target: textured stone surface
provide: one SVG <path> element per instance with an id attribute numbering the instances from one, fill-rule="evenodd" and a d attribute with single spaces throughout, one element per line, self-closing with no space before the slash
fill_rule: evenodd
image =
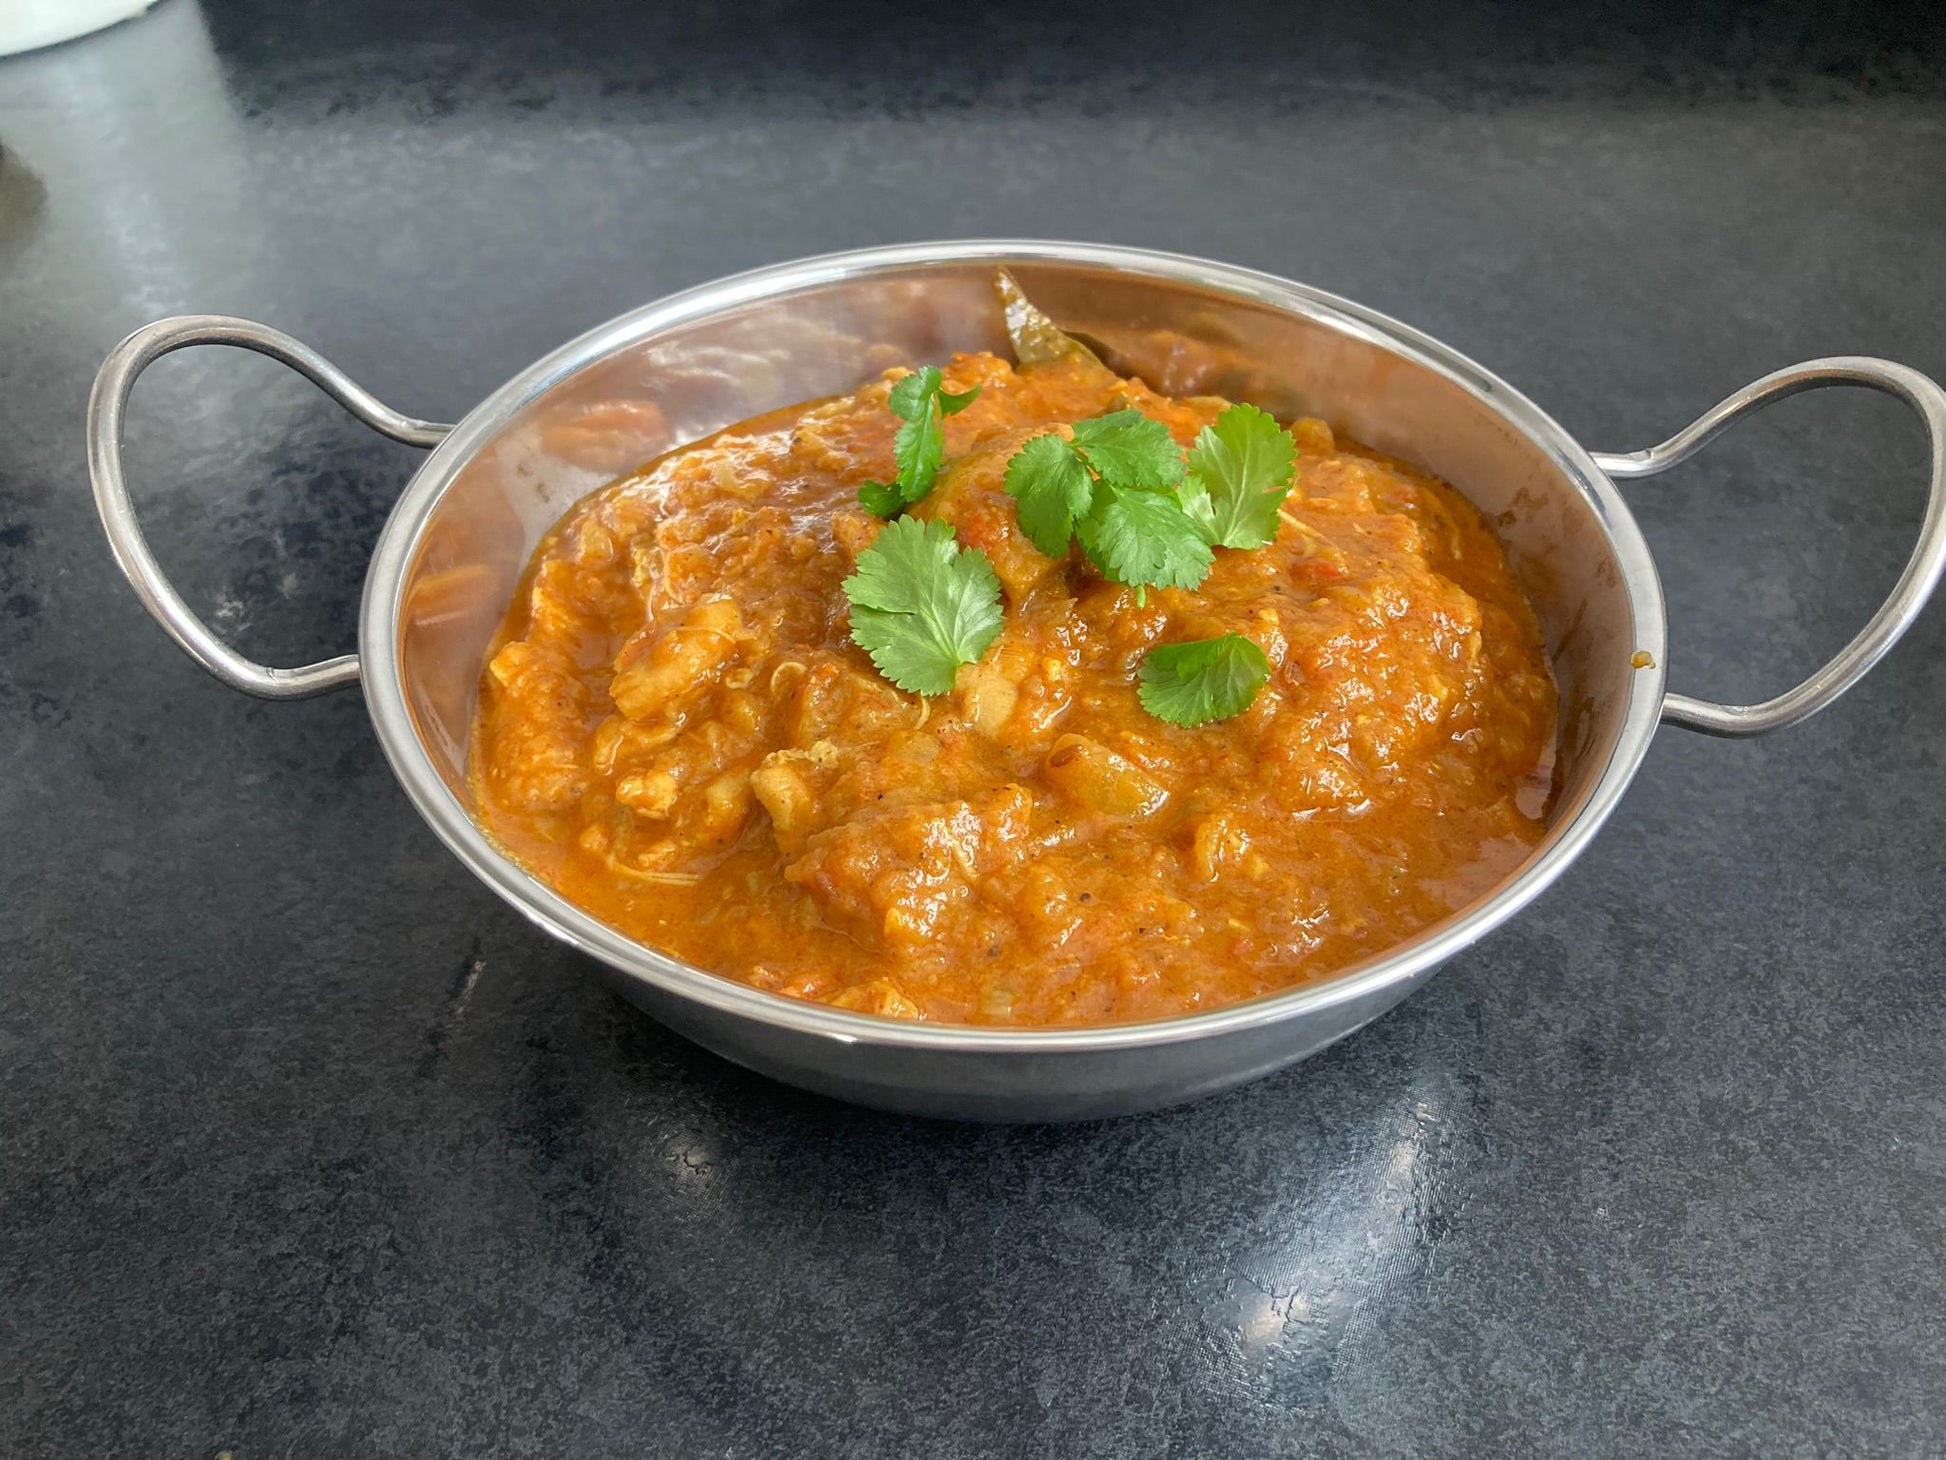
<path id="1" fill-rule="evenodd" d="M 1200 1107 L 1090 1127 L 992 1130 L 898 1120 L 806 1098 L 718 1063 L 636 1015 L 468 878 L 417 821 L 382 764 L 356 695 L 275 707 L 226 693 L 164 643 L 112 570 L 87 501 L 80 420 L 93 367 L 129 327 L 181 309 L 260 316 L 316 344 L 402 410 L 450 419 L 546 347 L 632 304 L 739 267 L 870 241 L 1001 233 L 1098 238 L 1198 252 L 1297 276 L 1402 316 L 1497 368 L 1596 447 L 1642 446 L 1765 369 L 1821 352 L 1881 352 L 1946 378 L 1946 29 L 1922 7 L 1417 7 L 1145 14 L 1140 6 L 858 8 L 594 5 L 548 35 L 541 5 L 165 3 L 146 20 L 0 67 L 0 1452 L 1013 1455 L 1916 1454 L 1946 1450 L 1946 968 L 1942 968 L 1946 619 L 1937 608 L 1842 707 L 1788 735 L 1735 745 L 1664 733 L 1603 837 L 1548 897 L 1389 1017 L 1311 1064 Z M 1891 403 L 1850 393 L 1792 400 L 1670 478 L 1631 489 L 1670 592 L 1675 686 L 1730 698 L 1769 693 L 1843 643 L 1889 585 L 1919 517 L 1919 433 Z M 138 392 L 129 461 L 156 548 L 195 602 L 248 651 L 289 663 L 346 647 L 366 553 L 413 453 L 377 441 L 266 361 L 209 350 L 162 363 Z"/>

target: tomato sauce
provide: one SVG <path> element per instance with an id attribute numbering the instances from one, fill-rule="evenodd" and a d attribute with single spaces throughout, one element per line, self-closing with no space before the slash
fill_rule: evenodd
<path id="1" fill-rule="evenodd" d="M 1002 481 L 1007 459 L 1033 434 L 1128 405 L 1166 424 L 1185 447 L 1226 402 L 1166 398 L 1080 354 L 1021 368 L 984 353 L 945 366 L 947 390 L 983 389 L 969 408 L 945 420 L 946 468 L 913 515 L 944 520 L 992 559 L 1003 590 L 1006 626 L 981 663 L 961 667 L 952 693 L 927 699 L 896 690 L 849 639 L 843 580 L 881 525 L 856 502 L 860 483 L 894 476 L 890 374 L 847 397 L 778 411 L 674 452 L 582 500 L 541 542 L 484 675 L 472 764 L 480 820 L 506 851 L 566 897 L 628 935 L 717 974 L 794 997 L 897 1018 L 1023 1026 L 1135 1021 L 1199 1011 L 1321 979 L 1446 917 L 1510 874 L 1542 834 L 1557 710 L 1536 621 L 1486 523 L 1451 486 L 1303 419 L 1291 425 L 1299 461 L 1275 542 L 1257 551 L 1222 550 L 1200 589 L 1136 591 L 1104 580 L 1079 556 L 1045 558 L 1021 533 Z M 1264 649 L 1273 673 L 1250 707 L 1230 720 L 1185 729 L 1146 713 L 1134 690 L 1139 661 L 1153 645 L 1235 632 Z"/>

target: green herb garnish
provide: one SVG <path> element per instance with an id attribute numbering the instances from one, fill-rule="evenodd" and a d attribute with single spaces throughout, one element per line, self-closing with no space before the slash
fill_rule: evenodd
<path id="1" fill-rule="evenodd" d="M 1085 554 L 1109 580 L 1138 588 L 1138 602 L 1148 586 L 1194 588 L 1204 580 L 1213 559 L 1207 542 L 1176 493 L 1184 474 L 1183 455 L 1164 425 L 1129 408 L 1075 423 L 1071 440 L 1051 433 L 1032 438 L 1009 460 L 1004 486 L 1015 499 L 1021 528 L 1040 551 L 1053 558 L 1066 554 L 1071 539 L 1078 538 Z"/>
<path id="2" fill-rule="evenodd" d="M 901 689 L 932 696 L 952 689 L 958 666 L 979 661 L 1003 626 L 999 582 L 985 552 L 960 545 L 950 523 L 901 517 L 885 525 L 871 546 L 859 554 L 855 571 L 841 585 L 851 604 L 851 636 L 889 680 Z"/>
<path id="3" fill-rule="evenodd" d="M 1193 589 L 1202 583 L 1212 565 L 1212 554 L 1197 527 L 1174 496 L 1155 491 L 1109 488 L 1099 491 L 1094 511 L 1077 522 L 1077 536 L 1085 553 L 1112 581 L 1136 586 L 1140 603 L 1147 586 Z"/>
<path id="4" fill-rule="evenodd" d="M 1270 415 L 1247 403 L 1227 407 L 1212 425 L 1203 428 L 1188 453 L 1188 473 L 1180 492 L 1183 505 L 1212 545 L 1251 550 L 1267 545 L 1277 536 L 1278 512 L 1290 489 L 1297 451 L 1289 433 Z"/>
<path id="5" fill-rule="evenodd" d="M 1273 417 L 1254 406 L 1237 403 L 1201 430 L 1185 458 L 1166 425 L 1128 407 L 1029 438 L 1006 463 L 1005 489 L 1014 498 L 1020 529 L 1043 555 L 1061 558 L 1074 543 L 1106 579 L 1135 588 L 1141 604 L 1148 587 L 1198 588 L 1213 565 L 1213 548 L 1256 549 L 1272 543 L 1295 470 L 1296 444 Z M 947 393 L 940 369 L 928 366 L 903 377 L 888 392 L 887 405 L 903 422 L 894 440 L 895 481 L 863 483 L 858 500 L 888 522 L 842 585 L 851 606 L 851 636 L 893 685 L 928 696 L 952 690 L 959 666 L 981 660 L 1002 628 L 1001 590 L 987 554 L 960 544 L 949 522 L 923 522 L 900 515 L 930 492 L 944 463 L 944 418 L 965 408 L 980 392 Z M 1269 660 L 1256 642 L 1234 632 L 1212 639 L 1156 645 L 1141 661 L 1137 691 L 1145 710 L 1170 723 L 1189 727 L 1232 717 L 1250 706 L 1270 676 Z"/>
<path id="6" fill-rule="evenodd" d="M 1071 446 L 1105 485 L 1128 489 L 1159 491 L 1174 488 L 1184 475 L 1183 454 L 1164 424 L 1127 408 L 1074 423 Z"/>
<path id="7" fill-rule="evenodd" d="M 1075 519 L 1086 516 L 1093 504 L 1094 481 L 1070 442 L 1052 433 L 1030 438 L 1008 462 L 1005 475 L 1005 488 L 1015 499 L 1019 525 L 1038 550 L 1052 559 L 1066 554 L 1074 532 Z"/>
<path id="8" fill-rule="evenodd" d="M 895 382 L 888 395 L 888 408 L 904 422 L 894 437 L 894 455 L 898 474 L 892 483 L 868 481 L 859 488 L 859 501 L 879 517 L 892 518 L 928 494 L 944 458 L 943 418 L 965 409 L 980 394 L 981 386 L 956 394 L 944 391 L 941 370 L 928 365 Z"/>
<path id="9" fill-rule="evenodd" d="M 1248 708 L 1269 676 L 1270 666 L 1262 649 L 1250 639 L 1233 633 L 1210 639 L 1157 645 L 1145 656 L 1139 671 L 1138 699 L 1150 713 L 1175 725 L 1193 726 L 1233 716 Z"/>

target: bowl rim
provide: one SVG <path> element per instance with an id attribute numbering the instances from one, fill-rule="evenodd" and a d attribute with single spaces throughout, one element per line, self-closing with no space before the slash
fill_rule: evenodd
<path id="1" fill-rule="evenodd" d="M 1115 245 L 1044 240 L 978 239 L 900 244 L 829 253 L 741 272 L 651 301 L 573 338 L 516 374 L 467 413 L 408 481 L 379 536 L 362 595 L 358 637 L 365 697 L 383 752 L 411 801 L 442 842 L 492 891 L 542 929 L 621 973 L 724 1014 L 839 1043 L 987 1054 L 1043 1055 L 1136 1048 L 1204 1039 L 1283 1023 L 1408 982 L 1487 935 L 1545 891 L 1586 848 L 1632 780 L 1656 731 L 1665 690 L 1666 620 L 1662 589 L 1649 550 L 1623 498 L 1584 447 L 1531 400 L 1466 356 L 1411 327 L 1340 296 L 1265 272 L 1186 255 Z M 1634 622 L 1634 640 L 1654 661 L 1633 675 L 1622 725 L 1607 760 L 1579 809 L 1555 826 L 1529 861 L 1491 892 L 1458 914 L 1319 982 L 1206 1011 L 1145 1022 L 1048 1028 L 931 1024 L 888 1019 L 771 993 L 695 967 L 629 938 L 570 902 L 498 849 L 437 771 L 421 744 L 399 670 L 404 582 L 433 512 L 450 483 L 519 410 L 569 376 L 659 331 L 735 307 L 827 285 L 938 266 L 1006 262 L 1076 264 L 1210 289 L 1329 325 L 1446 376 L 1544 451 L 1588 499 L 1621 575 Z"/>

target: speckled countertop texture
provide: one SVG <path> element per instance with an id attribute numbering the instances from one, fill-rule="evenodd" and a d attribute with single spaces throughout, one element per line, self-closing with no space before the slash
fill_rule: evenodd
<path id="1" fill-rule="evenodd" d="M 1394 1013 L 1312 1062 L 1234 1094 L 1164 1114 L 1072 1128 L 981 1128 L 892 1118 L 801 1095 L 719 1062 L 641 1017 L 468 877 L 417 819 L 383 764 L 357 694 L 272 706 L 226 692 L 165 643 L 113 570 L 91 513 L 81 439 L 87 384 L 110 344 L 153 316 L 200 309 L 259 317 L 312 342 L 403 411 L 450 420 L 545 348 L 631 305 L 748 265 L 884 240 L 1001 234 L 1094 238 L 1199 253 L 1298 277 L 1404 318 L 1476 356 L 1601 450 L 1646 446 L 1758 373 L 1820 353 L 1880 353 L 1946 378 L 1946 26 L 1928 6 L 1198 6 L 694 6 L 340 3 L 166 0 L 146 18 L 0 68 L 0 1453 L 758 1456 L 1925 1455 L 1946 1452 L 1946 673 L 1946 613 L 1936 608 L 1840 707 L 1797 730 L 1745 744 L 1663 732 L 1608 830 L 1553 891 Z M 1921 434 L 1893 401 L 1836 391 L 1781 405 L 1673 475 L 1629 490 L 1668 586 L 1675 688 L 1734 700 L 1775 692 L 1842 644 L 1890 586 L 1920 517 Z M 291 663 L 347 648 L 367 551 L 412 460 L 255 356 L 205 350 L 158 365 L 136 394 L 129 468 L 158 552 L 196 605 L 248 652 Z"/>

